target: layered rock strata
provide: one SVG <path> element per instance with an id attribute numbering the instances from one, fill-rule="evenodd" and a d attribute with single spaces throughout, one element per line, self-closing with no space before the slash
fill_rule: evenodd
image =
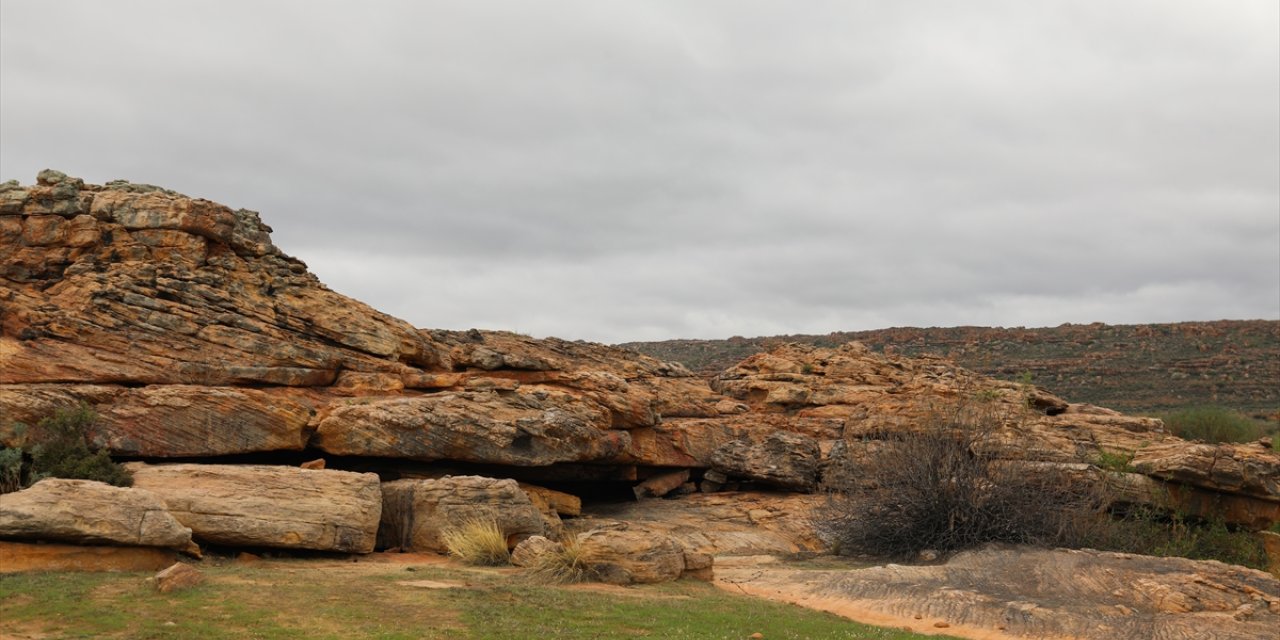
<path id="1" fill-rule="evenodd" d="M 1040 388 L 982 377 L 937 358 L 904 358 L 874 353 L 854 343 L 829 350 L 791 344 L 751 357 L 706 382 L 683 367 L 617 348 L 503 332 L 421 330 L 326 288 L 299 262 L 277 249 L 259 215 L 146 185 L 117 182 L 96 186 L 47 170 L 34 185 L 0 184 L 0 446 L 30 447 L 42 441 L 38 421 L 57 409 L 88 403 L 100 416 L 85 437 L 114 454 L 157 461 L 287 452 L 380 472 L 386 480 L 471 464 L 490 476 L 509 477 L 585 494 L 622 484 L 622 495 L 666 495 L 757 486 L 807 492 L 840 477 L 857 479 L 861 461 L 892 444 L 894 434 L 922 427 L 952 406 L 982 412 L 991 428 L 984 453 L 1019 463 L 1094 465 L 1106 455 L 1133 456 L 1133 470 L 1161 486 L 1248 506 L 1226 510 L 1248 527 L 1264 526 L 1280 501 L 1280 454 L 1251 445 L 1203 446 L 1173 438 L 1158 421 L 1065 401 Z M 169 494 L 147 479 L 176 471 L 146 471 L 138 482 L 164 495 L 177 516 L 190 519 L 197 538 L 218 544 L 369 550 L 383 500 L 376 479 L 357 480 L 337 491 L 347 497 L 327 506 L 306 502 L 314 477 L 297 470 L 214 480 L 212 492 L 196 486 L 202 467 L 188 467 Z M 548 503 L 534 508 L 549 518 L 561 509 Z M 272 497 L 252 506 L 244 501 L 255 492 Z M 343 515 L 317 525 L 320 510 Z M 214 504 L 197 501 L 201 492 L 219 495 Z"/>

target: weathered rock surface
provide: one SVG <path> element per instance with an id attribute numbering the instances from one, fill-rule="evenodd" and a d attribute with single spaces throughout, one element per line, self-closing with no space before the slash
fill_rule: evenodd
<path id="1" fill-rule="evenodd" d="M 380 547 L 410 550 L 443 552 L 448 551 L 442 540 L 442 532 L 452 527 L 457 527 L 474 520 L 493 520 L 508 539 L 509 547 L 525 536 L 542 535 L 546 529 L 542 514 L 514 480 L 500 480 L 476 476 L 451 476 L 437 479 L 403 479 L 382 484 L 383 509 L 378 538 Z"/>
<path id="2" fill-rule="evenodd" d="M 716 449 L 711 455 L 711 468 L 724 474 L 758 481 L 778 487 L 808 492 L 816 487 L 820 455 L 819 443 L 812 438 L 797 433 L 775 432 L 770 434 L 760 443 L 737 441 L 727 443 Z"/>
<path id="3" fill-rule="evenodd" d="M 17 446 L 42 440 L 37 421 L 57 410 L 85 403 L 97 406 L 97 419 L 88 435 L 90 443 L 120 455 L 162 457 L 192 457 L 281 450 L 302 450 L 306 444 L 312 409 L 285 390 L 187 385 L 154 385 L 138 388 L 104 385 L 21 384 L 0 386 L 0 445 Z M 16 422 L 27 425 L 25 433 L 15 428 Z"/>
<path id="4" fill-rule="evenodd" d="M 121 488 L 94 481 L 47 478 L 22 491 L 0 495 L 0 538 L 23 540 L 161 547 L 183 550 L 190 549 L 192 542 L 192 530 L 181 524 L 169 513 L 165 504 L 158 496 L 141 488 Z"/>
<path id="5" fill-rule="evenodd" d="M 577 540 L 584 560 L 602 581 L 618 584 L 654 583 L 677 580 L 685 570 L 684 549 L 678 542 L 668 536 L 656 535 L 652 531 L 627 529 L 624 525 L 613 528 L 594 529 L 578 535 Z"/>
<path id="6" fill-rule="evenodd" d="M 401 457 L 422 460 L 444 459 L 538 467 L 556 462 L 592 460 L 614 457 L 630 443 L 627 431 L 609 431 L 607 413 L 600 407 L 559 390 L 522 390 L 514 391 L 444 392 L 422 396 L 349 404 L 335 408 L 322 419 L 313 441 L 317 447 L 332 454 Z"/>
<path id="7" fill-rule="evenodd" d="M 819 551 L 827 545 L 817 537 L 808 517 L 823 500 L 819 495 L 752 492 L 683 495 L 675 499 L 650 499 L 633 502 L 597 505 L 587 510 L 581 519 L 568 521 L 576 531 L 625 526 L 632 531 L 645 531 L 656 537 L 668 537 L 677 541 L 685 550 L 710 556 L 767 554 L 778 555 Z"/>
<path id="8" fill-rule="evenodd" d="M 1245 444 L 1190 444 L 1178 441 L 1142 448 L 1136 452 L 1132 464 L 1136 471 L 1163 479 L 1225 492 L 1273 499 L 1280 503 L 1280 456 L 1269 447 L 1259 443 Z"/>
<path id="9" fill-rule="evenodd" d="M 9 573 L 57 571 L 109 572 L 114 571 L 155 571 L 173 564 L 177 559 L 177 551 L 158 547 L 112 546 L 46 543 L 31 543 L 0 540 L 0 574 Z"/>
<path id="10" fill-rule="evenodd" d="M 563 552 L 564 545 L 540 535 L 536 535 L 525 539 L 515 546 L 511 555 L 511 563 L 516 566 L 523 567 L 532 567 L 537 565 L 541 559 L 549 554 Z"/>
<path id="11" fill-rule="evenodd" d="M 727 588 L 826 610 L 869 623 L 925 630 L 944 623 L 947 633 L 978 638 L 1073 638 L 1105 640 L 1132 638 L 1251 640 L 1272 637 L 1280 626 L 1280 581 L 1262 572 L 1215 562 L 1086 551 L 992 548 L 961 553 L 942 566 L 889 566 L 833 571 L 788 569 L 785 565 L 753 566 L 720 565 L 716 578 Z"/>
<path id="12" fill-rule="evenodd" d="M 162 499 L 173 517 L 190 529 L 197 540 L 217 545 L 301 549 L 359 553 L 368 553 L 374 549 L 382 506 L 380 486 L 376 475 L 333 470 L 310 470 L 293 467 L 254 465 L 175 464 L 154 465 L 131 463 L 127 467 L 134 473 L 134 487 L 151 491 Z"/>
<path id="13" fill-rule="evenodd" d="M 308 386 L 332 384 L 339 370 L 401 373 L 416 367 L 448 366 L 443 347 L 407 324 L 324 288 L 302 263 L 281 253 L 269 240 L 270 227 L 262 224 L 257 214 L 147 186 L 122 182 L 96 187 L 55 172 L 42 172 L 37 186 L 4 185 L 0 200 L 0 296 L 5 308 L 0 339 L 0 384 L 43 382 L 224 385 L 249 384 Z"/>
<path id="14" fill-rule="evenodd" d="M 204 575 L 197 569 L 188 564 L 182 563 L 175 563 L 159 572 L 154 576 L 154 582 L 157 592 L 165 594 L 188 589 L 204 583 Z"/>

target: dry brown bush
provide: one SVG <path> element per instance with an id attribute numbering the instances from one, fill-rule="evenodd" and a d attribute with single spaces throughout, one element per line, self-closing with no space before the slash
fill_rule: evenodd
<path id="1" fill-rule="evenodd" d="M 911 557 L 926 549 L 947 553 L 991 542 L 1000 542 L 1049 546 L 1078 546 L 1093 538 L 1108 502 L 1096 482 L 1083 481 L 1072 469 L 1041 465 L 1031 472 L 1025 466 L 997 458 L 985 442 L 996 434 L 1005 419 L 992 404 L 973 401 L 935 410 L 923 424 L 885 436 L 885 446 L 857 470 L 858 486 L 828 486 L 828 501 L 816 514 L 817 525 L 840 552 L 888 557 Z"/>

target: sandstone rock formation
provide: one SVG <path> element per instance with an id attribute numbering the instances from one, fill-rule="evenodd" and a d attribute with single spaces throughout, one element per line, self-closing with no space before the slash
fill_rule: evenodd
<path id="1" fill-rule="evenodd" d="M 333 470 L 311 470 L 292 467 L 256 465 L 174 464 L 153 465 L 130 463 L 135 488 L 148 490 L 160 497 L 173 517 L 189 528 L 198 541 L 220 545 L 368 553 L 374 549 L 382 503 L 377 475 Z"/>
<path id="2" fill-rule="evenodd" d="M 93 481 L 47 478 L 24 490 L 0 496 L 0 538 L 18 540 L 70 542 L 74 543 L 161 547 L 183 550 L 191 549 L 193 530 L 181 524 L 171 514 L 158 496 L 142 488 L 124 488 Z"/>
<path id="3" fill-rule="evenodd" d="M 405 479 L 382 483 L 382 519 L 379 531 L 379 547 L 410 550 L 443 552 L 447 551 L 441 535 L 446 530 L 476 520 L 493 520 L 508 539 L 508 546 L 514 546 L 518 540 L 528 536 L 545 534 L 546 530 L 542 514 L 514 480 L 500 480 L 475 476 L 449 477 L 437 479 Z"/>
<path id="4" fill-rule="evenodd" d="M 892 433 L 918 428 L 936 412 L 961 402 L 983 407 L 996 421 L 986 450 L 1014 463 L 1095 465 L 1102 454 L 1134 454 L 1134 468 L 1146 481 L 1221 508 L 1235 522 L 1261 528 L 1280 507 L 1280 455 L 1257 447 L 1195 445 L 1170 436 L 1159 421 L 1069 402 L 1037 387 L 986 378 L 937 358 L 907 358 L 875 353 L 855 343 L 827 349 L 790 344 L 753 356 L 704 381 L 683 367 L 614 347 L 503 332 L 421 330 L 327 289 L 301 263 L 276 249 L 257 214 L 145 185 L 116 182 L 98 186 L 46 170 L 34 186 L 0 185 L 0 446 L 34 446 L 43 436 L 33 425 L 56 409 L 87 402 L 100 417 L 85 436 L 111 453 L 155 463 L 171 457 L 223 463 L 239 455 L 291 465 L 323 455 L 329 468 L 375 470 L 386 479 L 478 474 L 549 486 L 586 496 L 675 495 L 699 486 L 708 492 L 752 487 L 811 492 L 825 480 L 858 477 L 859 462 L 892 445 Z M 177 517 L 209 543 L 360 551 L 370 549 L 383 501 L 373 475 L 355 479 L 318 470 L 251 471 L 185 465 L 146 468 L 138 483 L 162 494 Z M 678 519 L 666 529 L 695 542 L 686 549 L 808 548 L 814 539 L 794 522 L 751 536 L 739 530 L 698 532 Z M 721 512 L 734 525 L 786 520 L 769 508 L 735 509 L 709 494 L 674 501 L 694 513 Z M 581 506 L 560 498 L 531 504 L 539 526 L 522 505 L 511 535 L 540 534 Z M 396 506 L 383 519 L 388 529 L 420 526 Z M 387 545 L 435 546 L 430 533 L 401 535 Z M 670 507 L 656 500 L 640 503 L 656 513 Z"/>
<path id="5" fill-rule="evenodd" d="M 1262 572 L 1215 562 L 1098 552 L 994 547 L 961 553 L 943 565 L 925 566 L 888 565 L 864 569 L 820 570 L 791 569 L 785 566 L 734 565 L 729 562 L 717 569 L 717 579 L 726 588 L 827 610 L 869 623 L 922 630 L 943 627 L 947 633 L 979 638 L 1079 638 L 1089 640 L 1140 638 L 1251 640 L 1272 637 L 1280 626 L 1280 581 Z"/>

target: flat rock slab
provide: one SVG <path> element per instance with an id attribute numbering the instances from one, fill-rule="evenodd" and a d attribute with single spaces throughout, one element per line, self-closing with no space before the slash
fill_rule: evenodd
<path id="1" fill-rule="evenodd" d="M 745 566 L 722 562 L 717 571 L 718 584 L 725 588 L 832 612 L 864 622 L 978 638 L 1097 639 L 1133 638 L 1247 640 L 1273 637 L 1280 624 L 1280 581 L 1263 572 L 1216 562 L 1141 556 L 1106 552 L 994 547 L 959 554 L 943 565 L 925 566 L 892 565 L 840 571 L 790 569 L 784 564 Z"/>
<path id="2" fill-rule="evenodd" d="M 364 401 L 337 407 L 320 421 L 311 445 L 332 454 L 409 458 L 427 461 L 443 459 L 522 466 L 541 466 L 559 462 L 598 460 L 618 455 L 631 443 L 627 432 L 611 430 L 609 412 L 595 403 L 558 390 L 525 390 L 510 391 L 443 392 L 424 396 Z"/>
<path id="3" fill-rule="evenodd" d="M 25 540 L 160 547 L 187 549 L 192 545 L 192 531 L 173 517 L 160 497 L 142 488 L 122 488 L 95 481 L 47 478 L 24 490 L 0 496 L 0 538 Z"/>
<path id="4" fill-rule="evenodd" d="M 261 465 L 213 465 L 191 464 L 153 465 L 129 463 L 136 487 L 152 491 L 162 499 L 177 520 L 191 529 L 195 538 L 208 543 L 231 546 L 289 548 L 369 554 L 374 548 L 382 505 L 379 479 L 375 474 Z"/>
<path id="5" fill-rule="evenodd" d="M 47 543 L 39 544 L 0 540 L 0 574 L 9 573 L 58 571 L 83 571 L 87 572 L 118 571 L 136 572 L 143 571 L 155 571 L 171 565 L 177 560 L 177 552 L 154 547 L 94 546 Z"/>

